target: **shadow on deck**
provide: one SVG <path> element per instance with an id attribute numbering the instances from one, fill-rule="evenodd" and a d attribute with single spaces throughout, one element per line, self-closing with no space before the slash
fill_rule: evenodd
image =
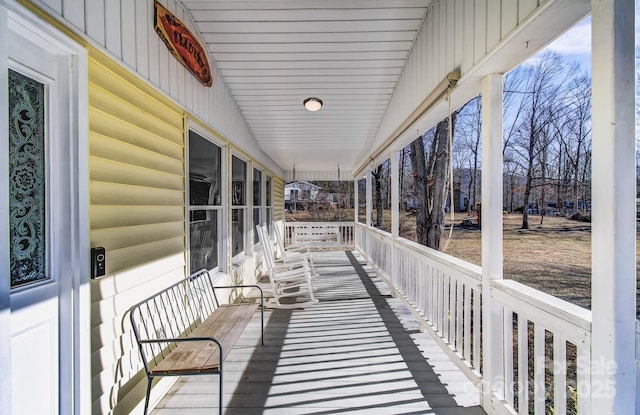
<path id="1" fill-rule="evenodd" d="M 479 407 L 479 392 L 428 334 L 422 332 L 412 315 L 399 300 L 390 297 L 388 288 L 363 261 L 358 255 L 351 252 L 314 252 L 316 269 L 320 275 L 316 282 L 319 303 L 304 309 L 289 309 L 265 310 L 265 347 L 259 347 L 259 315 L 251 322 L 225 362 L 225 414 L 315 414 L 406 414 L 473 415 L 486 413 Z M 154 415 L 176 414 L 193 415 L 217 413 L 217 376 L 182 377 L 153 411 Z"/>

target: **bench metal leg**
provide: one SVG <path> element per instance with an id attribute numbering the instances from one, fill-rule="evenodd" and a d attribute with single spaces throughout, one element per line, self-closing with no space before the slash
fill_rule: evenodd
<path id="1" fill-rule="evenodd" d="M 219 385 L 219 415 L 223 415 L 223 361 L 221 358 L 220 364 Z M 220 351 L 222 357 L 222 350 L 221 352 Z"/>
<path id="2" fill-rule="evenodd" d="M 149 402 L 150 398 L 150 394 L 153 378 L 149 377 L 148 378 L 148 382 L 145 400 L 144 411 L 144 415 L 147 415 Z"/>

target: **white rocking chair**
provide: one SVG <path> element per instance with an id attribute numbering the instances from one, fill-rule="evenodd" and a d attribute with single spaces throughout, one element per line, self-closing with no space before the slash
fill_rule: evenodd
<path id="1" fill-rule="evenodd" d="M 284 246 L 284 239 L 275 220 L 272 224 L 273 233 L 275 237 L 275 241 L 281 254 L 279 258 L 283 263 L 296 262 L 304 259 L 308 260 L 311 271 L 312 277 L 317 277 L 318 275 L 315 269 L 312 254 L 308 247 L 304 246 L 290 248 Z"/>
<path id="2" fill-rule="evenodd" d="M 311 272 L 308 260 L 302 258 L 298 261 L 282 262 L 276 263 L 273 250 L 273 243 L 269 237 L 266 227 L 257 225 L 256 228 L 266 267 L 268 272 L 271 289 L 266 291 L 272 292 L 273 297 L 269 302 L 265 302 L 265 306 L 271 306 L 277 308 L 299 308 L 308 306 L 318 302 L 313 293 L 313 286 L 311 280 Z M 304 297 L 306 301 L 302 302 L 284 303 L 280 300 L 284 298 L 291 298 L 293 297 Z"/>

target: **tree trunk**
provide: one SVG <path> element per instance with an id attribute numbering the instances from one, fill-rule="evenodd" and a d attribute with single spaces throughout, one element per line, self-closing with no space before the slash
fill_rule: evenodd
<path id="1" fill-rule="evenodd" d="M 400 211 L 406 211 L 406 200 L 404 188 L 405 162 L 405 149 L 401 150 L 401 155 L 399 165 L 399 193 L 400 197 L 399 206 Z"/>
<path id="2" fill-rule="evenodd" d="M 429 197 L 429 188 L 427 184 L 427 169 L 426 165 L 424 144 L 423 137 L 419 137 L 410 144 L 411 150 L 410 157 L 413 174 L 417 207 L 416 218 L 416 234 L 417 242 L 423 245 L 427 245 L 427 222 L 428 210 L 427 201 Z"/>
<path id="3" fill-rule="evenodd" d="M 530 198 L 531 190 L 532 177 L 531 176 L 532 171 L 533 170 L 529 169 L 527 176 L 524 195 L 523 210 L 523 219 L 521 229 L 529 229 L 529 220 L 528 207 Z"/>
<path id="4" fill-rule="evenodd" d="M 430 147 L 429 161 L 425 164 L 424 138 L 420 137 L 411 144 L 411 161 L 414 174 L 414 180 L 419 209 L 416 218 L 416 234 L 418 242 L 431 248 L 440 250 L 441 242 L 444 232 L 444 220 L 448 191 L 449 178 L 450 152 L 448 134 L 448 119 L 439 122 L 436 128 L 434 137 Z M 452 113 L 452 125 L 454 125 L 458 111 Z"/>
<path id="5" fill-rule="evenodd" d="M 382 230 L 383 224 L 383 206 L 382 183 L 382 173 L 383 171 L 382 166 L 378 166 L 372 173 L 374 179 L 375 199 L 376 218 L 374 226 Z"/>
<path id="6" fill-rule="evenodd" d="M 436 156 L 432 174 L 433 178 L 432 206 L 427 225 L 428 227 L 428 241 L 427 246 L 435 249 L 440 250 L 442 238 L 444 234 L 444 224 L 445 210 L 448 194 L 450 154 L 448 135 L 448 120 L 445 119 L 437 124 L 436 131 L 436 135 L 434 139 L 436 143 Z"/>

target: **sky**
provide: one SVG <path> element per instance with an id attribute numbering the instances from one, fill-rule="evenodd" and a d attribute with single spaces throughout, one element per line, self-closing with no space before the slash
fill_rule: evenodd
<path id="1" fill-rule="evenodd" d="M 591 70 L 591 17 L 589 16 L 566 32 L 553 42 L 543 49 L 543 51 L 551 50 L 560 54 L 570 61 L 576 61 L 580 64 L 582 68 L 590 72 Z M 640 0 L 635 0 L 636 13 L 636 45 L 640 44 Z"/>
<path id="2" fill-rule="evenodd" d="M 545 51 L 552 51 L 561 54 L 568 60 L 578 62 L 584 70 L 591 71 L 591 17 L 589 16 L 562 35 L 542 50 Z"/>

